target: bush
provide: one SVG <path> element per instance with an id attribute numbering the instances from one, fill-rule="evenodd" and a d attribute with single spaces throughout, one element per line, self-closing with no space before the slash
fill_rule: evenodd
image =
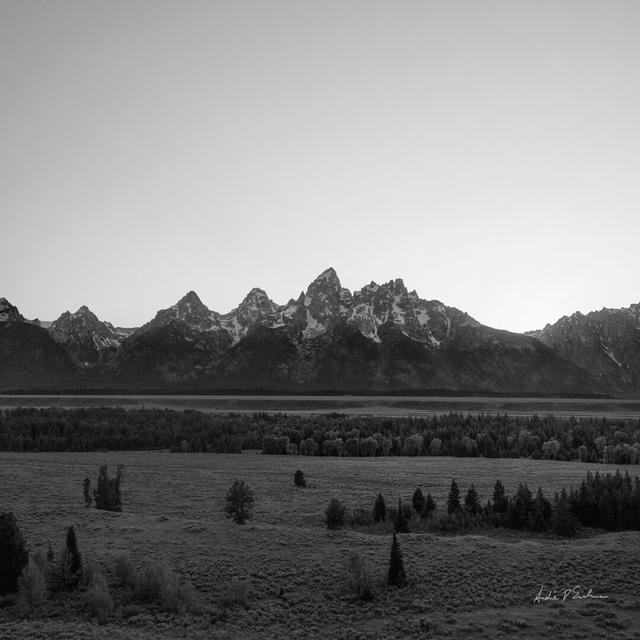
<path id="1" fill-rule="evenodd" d="M 197 608 L 196 595 L 194 589 L 189 585 L 181 585 L 177 576 L 164 559 L 147 564 L 145 573 L 141 575 L 134 573 L 134 594 L 137 599 L 147 601 L 157 602 L 163 610 L 178 613 Z"/>
<path id="2" fill-rule="evenodd" d="M 226 495 L 226 503 L 224 509 L 225 516 L 228 518 L 233 518 L 237 524 L 244 524 L 246 520 L 251 518 L 251 511 L 253 507 L 254 499 L 254 495 L 248 484 L 244 481 L 240 481 L 236 480 L 229 488 Z"/>
<path id="3" fill-rule="evenodd" d="M 130 556 L 126 553 L 122 553 L 114 560 L 114 573 L 120 585 L 124 587 L 135 587 L 138 580 L 138 574 L 131 560 Z"/>
<path id="4" fill-rule="evenodd" d="M 399 544 L 395 533 L 394 532 L 390 558 L 388 576 L 388 583 L 390 586 L 403 587 L 407 584 L 406 575 L 404 569 L 402 556 Z"/>
<path id="5" fill-rule="evenodd" d="M 328 529 L 339 529 L 343 527 L 346 508 L 337 498 L 333 498 L 330 502 L 325 512 L 326 518 L 326 524 Z"/>
<path id="6" fill-rule="evenodd" d="M 248 581 L 241 581 L 234 576 L 227 588 L 227 591 L 220 597 L 219 604 L 224 608 L 240 605 L 247 607 L 251 586 Z"/>
<path id="7" fill-rule="evenodd" d="M 425 498 L 419 486 L 415 491 L 412 498 L 412 505 L 414 510 L 419 514 L 423 514 L 425 508 L 426 502 Z"/>
<path id="8" fill-rule="evenodd" d="M 373 524 L 372 512 L 362 509 L 356 509 L 353 510 L 349 519 L 349 525 L 353 527 L 362 526 L 369 526 Z"/>
<path id="9" fill-rule="evenodd" d="M 99 572 L 94 572 L 89 586 L 84 597 L 85 606 L 91 616 L 96 619 L 101 624 L 107 623 L 113 612 L 113 601 L 103 574 Z"/>
<path id="10" fill-rule="evenodd" d="M 18 594 L 17 608 L 20 615 L 26 616 L 31 614 L 34 610 L 45 602 L 48 596 L 46 581 L 42 566 L 32 558 L 24 568 L 18 580 Z"/>
<path id="11" fill-rule="evenodd" d="M 369 575 L 363 558 L 358 552 L 354 552 L 350 557 L 349 566 L 350 585 L 353 592 L 357 597 L 365 601 L 371 601 L 373 598 Z"/>
<path id="12" fill-rule="evenodd" d="M 18 581 L 23 569 L 28 564 L 28 552 L 26 548 L 25 543 L 14 516 L 11 512 L 2 512 L 0 515 L 0 595 L 12 592 L 16 592 L 18 588 Z"/>
<path id="13" fill-rule="evenodd" d="M 299 487 L 303 487 L 303 488 L 307 486 L 306 480 L 302 471 L 298 469 L 295 473 L 294 476 L 294 482 L 295 486 Z"/>
<path id="14" fill-rule="evenodd" d="M 120 483 L 123 478 L 124 472 L 124 465 L 118 465 L 117 470 L 117 474 L 115 478 L 108 478 L 108 465 L 102 465 L 99 470 L 99 476 L 97 482 L 97 490 L 93 491 L 96 508 L 105 510 L 121 512 L 122 508 L 121 501 Z"/>

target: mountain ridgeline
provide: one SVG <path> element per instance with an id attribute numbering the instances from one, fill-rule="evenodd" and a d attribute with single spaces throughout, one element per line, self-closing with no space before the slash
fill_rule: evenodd
<path id="1" fill-rule="evenodd" d="M 574 315 L 526 336 L 484 326 L 464 312 L 435 300 L 421 299 L 415 291 L 409 292 L 400 278 L 381 285 L 372 282 L 354 293 L 342 287 L 336 272 L 331 267 L 318 276 L 298 298 L 278 306 L 259 288 L 252 289 L 237 308 L 223 315 L 207 308 L 193 291 L 138 329 L 120 329 L 98 319 L 85 305 L 73 313 L 66 312 L 50 325 L 26 319 L 5 298 L 0 299 L 0 391 L 95 390 L 193 392 L 221 391 L 308 392 L 478 392 L 482 393 L 640 396 L 640 306 Z"/>

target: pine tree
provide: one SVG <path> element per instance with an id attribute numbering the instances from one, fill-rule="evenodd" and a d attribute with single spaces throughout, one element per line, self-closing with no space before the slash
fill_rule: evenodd
<path id="1" fill-rule="evenodd" d="M 23 569 L 28 564 L 28 553 L 22 536 L 13 513 L 9 512 L 2 512 L 0 515 L 0 595 L 17 591 L 19 578 Z"/>
<path id="2" fill-rule="evenodd" d="M 71 590 L 77 586 L 80 580 L 82 573 L 82 562 L 81 555 L 79 551 L 75 532 L 73 526 L 67 528 L 66 542 L 66 546 L 61 559 L 61 566 L 63 585 L 66 589 Z"/>
<path id="3" fill-rule="evenodd" d="M 549 501 L 544 496 L 540 486 L 539 487 L 530 513 L 528 526 L 533 531 L 547 531 L 550 522 L 552 510 Z"/>
<path id="4" fill-rule="evenodd" d="M 507 500 L 505 496 L 505 490 L 503 485 L 499 479 L 498 479 L 495 484 L 493 496 L 493 509 L 494 513 L 505 513 L 507 508 Z"/>
<path id="5" fill-rule="evenodd" d="M 395 533 L 394 532 L 390 556 L 388 575 L 388 583 L 390 586 L 403 587 L 407 584 L 406 574 L 404 568 L 401 550 Z"/>
<path id="6" fill-rule="evenodd" d="M 378 522 L 386 520 L 386 505 L 383 497 L 381 492 L 376 499 L 374 504 L 373 515 L 373 521 L 377 523 Z"/>
<path id="7" fill-rule="evenodd" d="M 254 499 L 254 494 L 250 487 L 244 480 L 240 481 L 236 480 L 228 489 L 225 500 L 226 502 L 224 509 L 225 516 L 234 520 L 238 524 L 244 524 L 246 520 L 251 518 L 251 511 L 253 507 Z"/>
<path id="8" fill-rule="evenodd" d="M 424 510 L 426 501 L 424 496 L 419 486 L 415 491 L 412 498 L 412 504 L 413 508 L 417 513 L 421 515 Z"/>
<path id="9" fill-rule="evenodd" d="M 89 478 L 85 478 L 83 484 L 83 490 L 85 503 L 85 507 L 90 507 L 92 500 L 92 498 L 90 490 L 91 482 Z"/>
<path id="10" fill-rule="evenodd" d="M 448 497 L 447 504 L 447 509 L 449 514 L 453 514 L 461 509 L 460 504 L 460 492 L 457 484 L 455 480 L 452 480 Z"/>
<path id="11" fill-rule="evenodd" d="M 553 529 L 556 534 L 566 537 L 574 536 L 576 532 L 576 522 L 571 510 L 570 502 L 564 486 L 559 497 L 556 492 L 554 503 L 553 513 L 552 517 Z"/>
<path id="12" fill-rule="evenodd" d="M 480 505 L 477 493 L 473 484 L 471 484 L 469 488 L 465 497 L 465 507 L 466 511 L 473 515 L 474 515 L 480 512 Z"/>
<path id="13" fill-rule="evenodd" d="M 394 521 L 394 529 L 395 533 L 409 533 L 408 521 L 407 519 L 400 499 L 399 498 L 398 509 Z"/>
<path id="14" fill-rule="evenodd" d="M 435 503 L 430 493 L 428 493 L 425 502 L 425 506 L 423 512 L 423 517 L 428 517 L 434 510 L 435 512 L 436 507 Z"/>

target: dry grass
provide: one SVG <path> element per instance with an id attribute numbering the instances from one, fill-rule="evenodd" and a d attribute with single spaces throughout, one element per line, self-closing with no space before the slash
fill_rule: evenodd
<path id="1" fill-rule="evenodd" d="M 106 625 L 99 626 L 84 618 L 82 610 L 51 600 L 29 620 L 19 620 L 11 608 L 0 609 L 0 638 L 243 638 L 496 638 L 527 637 L 634 638 L 640 635 L 640 532 L 603 534 L 571 541 L 502 534 L 441 537 L 428 534 L 399 535 L 409 587 L 398 591 L 384 586 L 392 537 L 352 530 L 328 531 L 322 519 L 329 499 L 335 496 L 349 508 L 371 508 L 379 491 L 391 506 L 400 498 L 408 503 L 417 485 L 443 506 L 452 476 L 464 489 L 473 481 L 481 500 L 486 500 L 498 476 L 511 494 L 521 479 L 550 495 L 565 485 L 578 482 L 588 469 L 606 471 L 616 467 L 544 461 L 435 458 L 342 459 L 233 455 L 114 452 L 110 453 L 0 453 L 0 508 L 13 511 L 32 551 L 46 552 L 49 540 L 56 550 L 63 544 L 67 525 L 74 525 L 83 559 L 92 559 L 104 569 L 114 601 L 114 613 Z M 119 595 L 114 561 L 125 552 L 139 571 L 154 559 L 164 557 L 179 579 L 194 586 L 203 602 L 202 611 L 177 613 L 147 604 L 132 605 Z M 126 464 L 122 514 L 83 508 L 82 481 L 86 476 L 94 478 L 100 465 Z M 223 518 L 225 489 L 236 479 L 245 479 L 255 491 L 254 519 L 242 527 Z M 542 584 L 553 590 L 580 584 L 610 598 L 537 605 L 530 604 Z M 375 598 L 372 603 L 353 600 L 347 562 L 356 551 L 368 566 Z M 251 584 L 245 606 L 219 606 L 228 599 L 230 584 Z M 290 480 L 298 467 L 304 471 L 309 488 L 295 489 Z"/>

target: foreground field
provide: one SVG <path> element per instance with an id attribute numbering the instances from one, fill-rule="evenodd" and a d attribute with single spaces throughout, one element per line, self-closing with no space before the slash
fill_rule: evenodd
<path id="1" fill-rule="evenodd" d="M 18 622 L 10 609 L 0 610 L 0 638 L 430 638 L 551 638 L 636 638 L 640 636 L 640 532 L 589 535 L 573 541 L 503 532 L 486 536 L 441 537 L 419 534 L 399 535 L 409 586 L 404 591 L 384 587 L 391 538 L 349 530 L 328 532 L 321 518 L 329 499 L 336 496 L 351 508 L 370 508 L 377 493 L 382 492 L 390 505 L 400 497 L 408 502 L 416 486 L 430 492 L 442 507 L 452 478 L 456 478 L 463 490 L 473 481 L 483 502 L 489 497 L 497 477 L 511 494 L 522 479 L 533 489 L 540 485 L 547 495 L 580 480 L 588 470 L 613 471 L 626 468 L 545 461 L 472 458 L 391 458 L 361 459 L 199 454 L 172 454 L 164 452 L 111 453 L 0 453 L 0 509 L 13 511 L 32 550 L 45 549 L 49 540 L 57 551 L 63 544 L 66 526 L 74 524 L 82 554 L 107 566 L 111 558 L 127 550 L 137 565 L 163 555 L 183 579 L 190 579 L 212 611 L 234 576 L 252 584 L 248 606 L 229 609 L 226 616 L 167 614 L 149 607 L 100 627 L 71 612 L 47 608 L 46 615 Z M 95 480 L 99 464 L 126 464 L 121 515 L 83 508 L 82 481 L 86 475 Z M 221 516 L 225 489 L 236 478 L 248 480 L 257 495 L 253 522 L 243 526 L 234 525 Z M 345 566 L 353 550 L 364 555 L 374 580 L 375 600 L 365 604 L 352 600 Z M 541 586 L 558 591 L 580 585 L 608 598 L 531 604 Z M 299 466 L 305 472 L 310 488 L 295 489 L 292 474 Z"/>
<path id="2" fill-rule="evenodd" d="M 521 415 L 587 416 L 627 418 L 640 419 L 640 399 L 590 399 L 556 398 L 391 396 L 333 396 L 329 395 L 315 396 L 218 395 L 0 395 L 0 409 L 23 407 L 100 407 L 149 408 L 183 410 L 188 409 L 214 413 L 243 412 L 280 412 L 310 414 L 338 412 L 350 415 L 389 416 L 415 416 L 436 415 L 452 412 L 475 414 L 479 413 Z"/>

